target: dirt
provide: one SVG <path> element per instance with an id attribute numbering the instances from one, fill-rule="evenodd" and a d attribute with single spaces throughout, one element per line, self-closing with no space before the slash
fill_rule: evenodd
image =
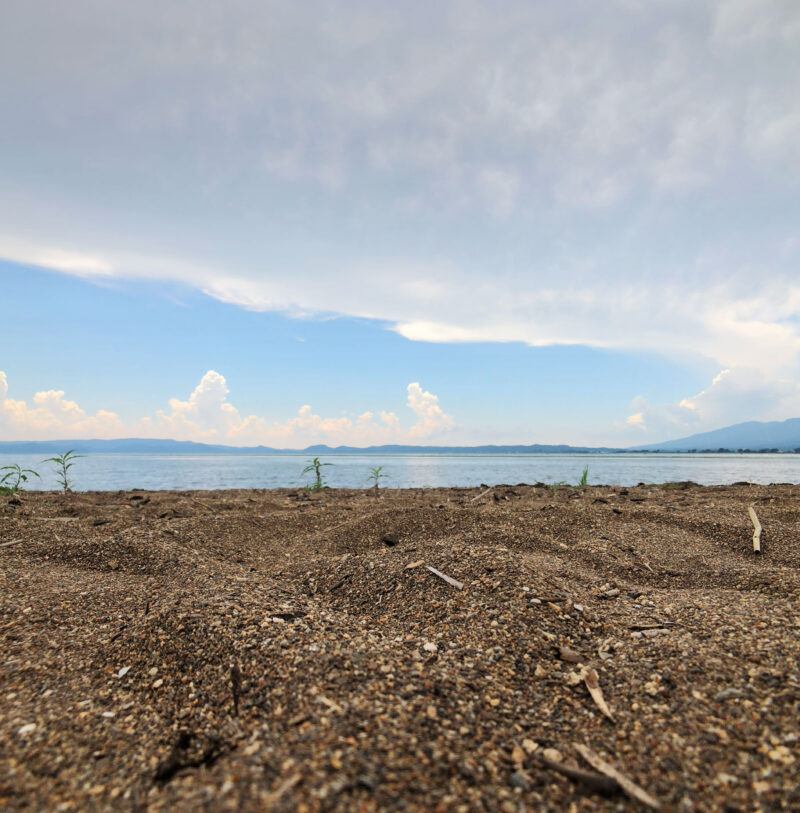
<path id="1" fill-rule="evenodd" d="M 635 488 L 500 486 L 480 496 L 482 489 L 292 491 L 33 493 L 0 504 L 0 806 L 12 810 L 285 810 L 566 811 L 635 809 L 637 787 L 666 811 L 800 810 L 800 485 L 706 487 L 672 484 Z M 753 553 L 751 504 L 763 525 L 762 553 Z M 622 774 L 622 782 L 605 776 L 609 764 Z"/>

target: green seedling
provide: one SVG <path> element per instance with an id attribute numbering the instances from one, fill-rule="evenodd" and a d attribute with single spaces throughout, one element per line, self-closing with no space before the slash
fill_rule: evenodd
<path id="1" fill-rule="evenodd" d="M 588 483 L 588 476 L 589 468 L 590 467 L 586 466 L 583 471 L 580 479 L 578 485 L 579 488 L 585 488 Z"/>
<path id="2" fill-rule="evenodd" d="M 0 472 L 7 472 L 0 479 L 0 495 L 5 496 L 13 496 L 19 492 L 23 491 L 23 484 L 27 482 L 29 474 L 39 478 L 39 474 L 35 471 L 31 469 L 23 469 L 17 464 L 0 467 Z"/>
<path id="3" fill-rule="evenodd" d="M 373 467 L 369 469 L 368 482 L 372 482 L 372 488 L 373 486 L 377 491 L 379 487 L 379 480 L 388 476 L 382 473 L 383 466 Z"/>
<path id="4" fill-rule="evenodd" d="M 73 461 L 84 456 L 75 454 L 73 449 L 60 455 L 47 459 L 41 462 L 47 463 L 49 462 L 55 464 L 56 468 L 56 476 L 65 494 L 72 491 L 69 470 L 74 465 Z"/>
<path id="5" fill-rule="evenodd" d="M 315 481 L 312 485 L 306 486 L 306 490 L 319 491 L 326 487 L 322 475 L 321 468 L 324 466 L 330 466 L 334 464 L 321 462 L 319 458 L 315 456 L 302 471 L 302 475 L 314 472 Z"/>

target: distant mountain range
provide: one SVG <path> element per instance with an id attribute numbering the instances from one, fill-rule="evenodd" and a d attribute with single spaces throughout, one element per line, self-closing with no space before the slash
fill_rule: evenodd
<path id="1" fill-rule="evenodd" d="M 788 451 L 800 451 L 800 417 L 783 421 L 763 422 L 751 421 L 737 424 L 717 430 L 696 434 L 685 438 L 637 447 L 633 450 L 644 451 L 680 452 L 686 451 L 723 450 L 736 451 L 740 450 L 759 451 L 769 450 Z"/>
<path id="2" fill-rule="evenodd" d="M 314 445 L 301 449 L 277 449 L 265 446 L 239 447 L 162 439 L 148 439 L 133 438 L 112 440 L 0 441 L 0 453 L 37 454 L 58 454 L 70 448 L 79 454 L 214 454 L 237 455 L 286 455 L 290 454 L 323 455 L 327 454 L 344 455 L 453 454 L 517 454 L 615 452 L 620 450 L 607 447 L 577 447 L 566 445 L 529 445 L 433 446 L 387 445 L 364 447 Z"/>
<path id="3" fill-rule="evenodd" d="M 365 447 L 314 445 L 301 449 L 276 449 L 264 446 L 240 447 L 163 439 L 71 440 L 37 441 L 0 441 L 0 454 L 57 454 L 72 448 L 79 454 L 175 454 L 276 455 L 287 454 L 310 455 L 334 455 L 471 454 L 544 454 L 646 452 L 736 451 L 800 451 L 800 417 L 779 422 L 748 422 L 675 440 L 625 449 L 621 448 L 534 444 L 530 445 L 432 446 L 385 445 Z"/>

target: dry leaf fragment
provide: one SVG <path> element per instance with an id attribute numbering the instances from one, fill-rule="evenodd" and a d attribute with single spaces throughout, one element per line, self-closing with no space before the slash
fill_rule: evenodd
<path id="1" fill-rule="evenodd" d="M 628 796 L 655 810 L 662 808 L 660 802 L 602 758 L 588 747 L 578 743 L 573 743 L 574 747 L 583 758 L 594 768 L 601 773 L 617 781 Z"/>
<path id="2" fill-rule="evenodd" d="M 418 560 L 416 561 L 408 564 L 405 569 L 408 570 L 417 568 L 424 564 L 424 560 Z"/>
<path id="3" fill-rule="evenodd" d="M 613 721 L 614 718 L 607 705 L 603 695 L 602 689 L 600 688 L 598 674 L 594 668 L 584 668 L 584 674 L 583 676 L 584 682 L 592 698 L 603 714 Z"/>

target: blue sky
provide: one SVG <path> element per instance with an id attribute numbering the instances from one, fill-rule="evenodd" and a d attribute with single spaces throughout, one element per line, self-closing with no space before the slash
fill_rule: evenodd
<path id="1" fill-rule="evenodd" d="M 484 4 L 456 0 L 439 4 L 356 2 L 314 5 L 239 0 L 224 7 L 202 0 L 185 5 L 71 3 L 10 0 L 0 32 L 0 90 L 12 111 L 0 133 L 0 315 L 9 340 L 0 354 L 0 438 L 154 435 L 243 444 L 561 442 L 624 445 L 677 437 L 747 419 L 777 419 L 800 416 L 800 107 L 795 84 L 800 67 L 800 7 L 791 0 L 634 0 L 504 3 L 502 15 Z"/>

